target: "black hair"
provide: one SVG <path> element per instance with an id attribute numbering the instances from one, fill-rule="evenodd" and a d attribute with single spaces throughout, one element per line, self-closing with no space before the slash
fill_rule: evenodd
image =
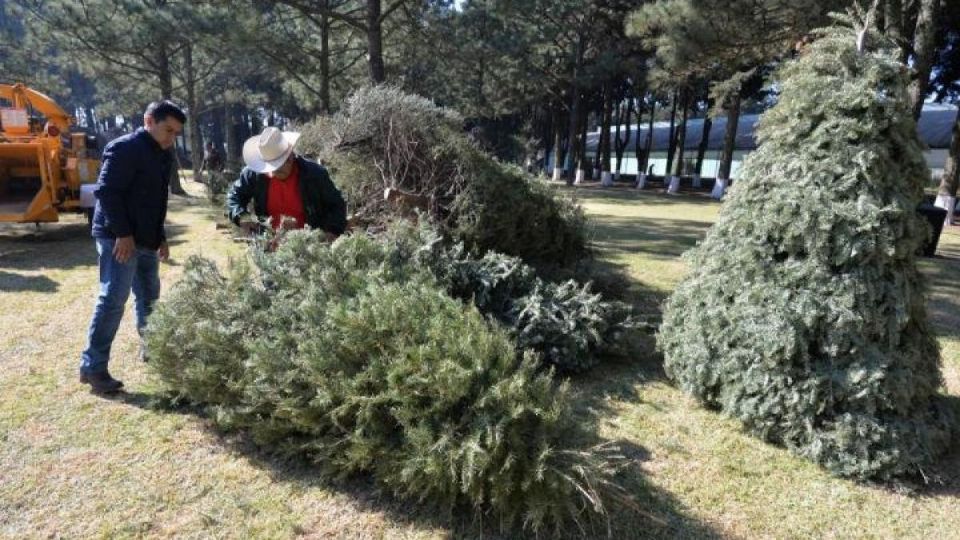
<path id="1" fill-rule="evenodd" d="M 171 117 L 177 119 L 181 124 L 185 124 L 187 119 L 183 110 L 176 104 L 169 100 L 164 100 L 157 102 L 151 102 L 147 107 L 144 114 L 152 117 L 154 121 L 159 122 Z"/>

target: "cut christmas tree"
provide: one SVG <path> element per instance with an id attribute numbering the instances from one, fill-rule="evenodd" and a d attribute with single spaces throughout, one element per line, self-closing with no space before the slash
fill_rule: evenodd
<path id="1" fill-rule="evenodd" d="M 436 106 L 428 99 L 387 86 L 360 89 L 349 97 L 338 114 L 330 118 L 322 117 L 304 126 L 298 148 L 307 155 L 322 159 L 345 194 L 353 222 L 359 227 L 383 224 L 398 216 L 410 217 L 420 210 L 438 226 L 446 239 L 464 243 L 470 251 L 481 253 L 491 250 L 522 258 L 524 262 L 542 268 L 567 267 L 587 256 L 586 226 L 582 210 L 566 196 L 516 167 L 499 162 L 480 148 L 463 130 L 464 120 L 454 111 Z"/>
<path id="2" fill-rule="evenodd" d="M 318 463 L 318 472 L 336 477 L 365 472 L 392 493 L 436 505 L 478 511 L 509 528 L 522 526 L 534 530 L 603 515 L 610 498 L 622 495 L 612 482 L 618 457 L 613 448 L 587 449 L 571 446 L 589 438 L 574 421 L 565 384 L 558 384 L 517 335 L 532 327 L 545 334 L 545 324 L 519 320 L 504 328 L 483 316 L 474 305 L 449 296 L 452 277 L 437 278 L 428 264 L 437 246 L 406 229 L 380 238 L 358 234 L 345 236 L 330 246 L 317 231 L 291 231 L 274 253 L 253 252 L 252 264 L 245 259 L 232 262 L 224 275 L 212 262 L 194 257 L 187 262 L 183 278 L 153 312 L 147 334 L 151 369 L 174 398 L 203 406 L 220 427 L 245 431 L 267 450 L 310 457 Z M 569 333 L 583 336 L 584 347 L 600 345 L 585 335 L 609 327 L 594 321 L 605 308 L 590 295 L 573 295 L 567 320 L 580 322 Z M 484 292 L 502 299 L 501 307 L 484 304 L 489 313 L 510 313 L 514 293 L 494 286 Z M 523 277 L 533 273 L 515 259 L 504 258 Z M 574 362 L 580 360 L 578 345 L 568 345 Z M 524 280 L 510 278 L 517 287 L 526 288 Z M 538 281 L 533 288 L 551 286 Z"/>
<path id="3" fill-rule="evenodd" d="M 686 392 L 740 420 L 750 433 L 782 445 L 842 476 L 874 479 L 921 472 L 944 450 L 950 438 L 950 418 L 936 396 L 942 384 L 938 345 L 927 321 L 923 279 L 916 266 L 916 252 L 929 232 L 916 211 L 929 176 L 906 94 L 907 74 L 893 50 L 880 36 L 867 33 L 859 48 L 857 25 L 853 18 L 837 17 L 838 25 L 818 32 L 817 39 L 779 71 L 779 102 L 759 121 L 759 148 L 746 160 L 734 191 L 704 241 L 687 256 L 690 273 L 667 301 L 658 343 L 664 353 L 667 372 Z"/>

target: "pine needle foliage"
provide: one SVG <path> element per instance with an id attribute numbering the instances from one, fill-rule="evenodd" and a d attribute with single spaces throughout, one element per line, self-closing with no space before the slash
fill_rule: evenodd
<path id="1" fill-rule="evenodd" d="M 490 316 L 507 328 L 520 350 L 530 349 L 539 353 L 542 361 L 565 373 L 583 372 L 594 366 L 606 355 L 624 354 L 640 326 L 628 304 L 603 300 L 600 294 L 592 292 L 590 284 L 581 284 L 572 279 L 561 282 L 552 282 L 537 277 L 535 270 L 519 258 L 489 251 L 481 257 L 469 255 L 462 243 L 447 247 L 431 228 L 422 226 L 417 229 L 399 224 L 390 230 L 393 246 L 409 243 L 416 247 L 412 260 L 432 273 L 452 296 L 472 303 L 484 314 Z"/>
<path id="2" fill-rule="evenodd" d="M 841 476 L 884 479 L 897 475 L 921 473 L 949 442 L 950 419 L 936 396 L 942 383 L 938 345 L 926 319 L 923 279 L 914 260 L 927 231 L 915 211 L 929 177 L 906 95 L 907 74 L 892 48 L 878 35 L 868 34 L 865 49 L 859 53 L 854 19 L 839 16 L 837 26 L 822 31 L 808 49 L 780 70 L 780 100 L 762 117 L 758 133 L 760 147 L 745 161 L 738 184 L 704 241 L 687 256 L 691 272 L 668 299 L 658 339 L 668 374 L 692 395 L 736 418 L 754 435 L 785 446 Z"/>
<path id="3" fill-rule="evenodd" d="M 348 99 L 338 114 L 331 118 L 320 118 L 303 126 L 300 151 L 323 160 L 343 190 L 355 222 L 362 225 L 380 225 L 398 216 L 410 216 L 410 208 L 384 200 L 384 190 L 394 189 L 426 200 L 424 209 L 446 238 L 464 243 L 470 251 L 495 251 L 522 258 L 529 264 L 546 267 L 567 266 L 587 256 L 585 217 L 581 209 L 551 186 L 538 180 L 516 167 L 498 162 L 469 139 L 463 128 L 463 119 L 453 111 L 436 106 L 430 100 L 388 86 L 360 89 Z"/>
<path id="4" fill-rule="evenodd" d="M 557 384 L 532 352 L 519 353 L 510 334 L 468 304 L 451 297 L 433 274 L 411 261 L 412 241 L 399 246 L 364 235 L 345 236 L 329 246 L 313 231 L 290 232 L 276 252 L 255 254 L 249 262 L 233 261 L 224 274 L 211 262 L 195 257 L 187 262 L 184 277 L 156 307 L 147 336 L 152 371 L 177 399 L 204 405 L 221 427 L 247 431 L 257 443 L 285 454 L 310 456 L 322 474 L 337 477 L 368 472 L 389 492 L 451 509 L 469 507 L 509 527 L 537 530 L 600 516 L 611 494 L 619 493 L 612 480 L 619 457 L 610 449 L 579 451 L 567 447 L 581 429 L 572 422 L 567 384 Z"/>

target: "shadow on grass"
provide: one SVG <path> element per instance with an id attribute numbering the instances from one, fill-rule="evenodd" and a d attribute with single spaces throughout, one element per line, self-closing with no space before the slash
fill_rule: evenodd
<path id="1" fill-rule="evenodd" d="M 0 228 L 0 268 L 7 270 L 18 270 L 71 269 L 84 266 L 97 266 L 98 258 L 95 242 L 85 222 L 75 221 L 62 223 L 44 224 L 38 229 L 33 224 L 25 225 L 17 224 L 4 228 Z M 40 290 L 44 292 L 56 292 L 58 283 L 45 277 L 35 279 L 29 276 L 21 276 L 23 288 L 4 288 L 2 275 L 0 278 L 0 290 Z M 166 228 L 169 245 L 176 245 L 182 242 L 176 238 L 186 231 L 186 226 L 168 224 Z"/>
<path id="2" fill-rule="evenodd" d="M 31 291 L 29 292 L 56 293 L 60 285 L 46 276 L 31 276 L 8 272 L 0 270 L 0 292 L 9 292 L 14 293 Z"/>
<path id="3" fill-rule="evenodd" d="M 614 404 L 626 402 L 636 404 L 644 401 L 637 388 L 642 384 L 666 379 L 661 356 L 655 352 L 653 336 L 648 336 L 639 342 L 630 359 L 620 358 L 610 359 L 576 379 L 575 416 L 593 440 L 582 441 L 582 445 L 613 443 L 627 462 L 616 478 L 617 483 L 633 496 L 637 508 L 621 507 L 613 509 L 610 516 L 611 534 L 612 538 L 722 538 L 724 534 L 690 515 L 681 503 L 670 493 L 649 483 L 642 466 L 653 457 L 649 450 L 631 440 L 607 440 L 597 435 L 603 423 L 623 413 L 614 409 Z"/>
<path id="4" fill-rule="evenodd" d="M 42 224 L 38 227 L 32 224 L 3 224 L 0 229 L 0 292 L 31 292 L 53 293 L 58 292 L 60 283 L 44 275 L 23 275 L 16 271 L 60 270 L 84 266 L 96 265 L 97 255 L 86 222 L 79 219 L 60 223 Z"/>
<path id="5" fill-rule="evenodd" d="M 954 420 L 954 430 L 952 444 L 948 452 L 937 461 L 928 473 L 929 482 L 917 490 L 918 497 L 939 497 L 960 498 L 960 396 L 943 396 L 942 398 L 949 409 L 953 411 Z"/>
<path id="6" fill-rule="evenodd" d="M 25 225 L 13 224 L 0 227 L 0 268 L 12 270 L 65 269 L 97 264 L 97 253 L 86 222 L 77 221 L 63 223 L 43 224 L 38 228 L 31 224 Z"/>
<path id="7" fill-rule="evenodd" d="M 174 404 L 157 395 L 135 392 L 120 392 L 102 398 L 162 413 L 189 415 L 202 418 L 210 431 L 216 434 L 223 450 L 240 456 L 256 467 L 268 473 L 273 481 L 293 484 L 300 490 L 320 489 L 349 496 L 357 512 L 384 514 L 394 523 L 421 528 L 448 530 L 452 538 L 484 538 L 494 540 L 521 538 L 550 538 L 554 539 L 599 538 L 634 539 L 675 537 L 690 538 L 721 538 L 722 534 L 685 513 L 679 502 L 668 493 L 650 485 L 639 465 L 651 457 L 646 449 L 629 441 L 615 441 L 627 463 L 615 480 L 633 499 L 628 505 L 615 503 L 608 506 L 609 518 L 583 523 L 582 529 L 571 523 L 564 531 L 544 530 L 538 534 L 503 529 L 496 520 L 469 507 L 456 508 L 451 511 L 425 502 L 397 498 L 380 489 L 372 477 L 367 475 L 354 475 L 344 479 L 332 479 L 321 475 L 319 467 L 306 458 L 277 455 L 258 445 L 244 432 L 225 432 L 218 430 L 201 407 Z M 622 363 L 602 371 L 600 377 L 620 376 L 616 384 L 598 388 L 599 394 L 577 406 L 578 412 L 591 426 L 597 422 L 598 414 L 580 409 L 599 403 L 611 394 L 623 397 L 629 393 L 630 378 L 643 379 L 648 373 L 642 368 Z M 604 442 L 590 432 L 586 438 L 570 441 L 576 446 L 589 446 Z"/>
<path id="8" fill-rule="evenodd" d="M 181 405 L 175 406 L 168 402 L 158 398 L 156 395 L 133 391 L 134 392 L 124 390 L 119 392 L 107 394 L 93 394 L 104 399 L 125 404 L 147 410 L 162 412 L 184 414 L 195 414 L 203 412 L 199 409 Z"/>

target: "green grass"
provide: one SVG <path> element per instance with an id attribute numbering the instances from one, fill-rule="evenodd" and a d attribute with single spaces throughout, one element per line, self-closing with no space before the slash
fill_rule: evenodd
<path id="1" fill-rule="evenodd" d="M 0 226 L 0 472 L 0 536 L 8 538 L 43 537 L 197 537 L 426 538 L 497 537 L 495 524 L 481 523 L 471 514 L 449 516 L 378 494 L 366 478 L 333 484 L 318 479 L 309 463 L 279 460 L 257 449 L 240 436 L 218 434 L 205 419 L 187 410 L 167 410 L 152 403 L 157 391 L 136 358 L 136 334 L 128 314 L 115 344 L 111 368 L 130 390 L 119 399 L 98 399 L 76 382 L 77 366 L 96 291 L 96 256 L 80 218 L 52 226 Z M 812 464 L 741 433 L 736 421 L 703 409 L 665 380 L 649 338 L 630 359 L 610 363 L 573 382 L 579 396 L 577 414 L 606 440 L 618 441 L 634 463 L 619 480 L 636 494 L 644 513 L 620 510 L 612 515 L 613 537 L 818 537 L 947 538 L 960 536 L 960 454 L 956 450 L 933 472 L 943 482 L 931 485 L 867 485 L 835 479 Z M 581 188 L 574 191 L 594 220 L 594 241 L 604 265 L 628 274 L 626 295 L 651 315 L 687 270 L 678 255 L 693 246 L 717 216 L 721 204 L 702 197 Z M 930 312 L 941 339 L 947 388 L 952 397 L 960 394 L 960 230 L 945 231 L 940 257 L 921 263 L 931 282 Z M 160 270 L 165 288 L 176 282 L 187 254 L 200 253 L 222 261 L 244 249 L 212 225 L 218 214 L 209 208 L 197 185 L 187 182 L 192 198 L 175 198 L 170 218 L 174 261 Z M 602 527 L 587 532 L 602 537 Z"/>

